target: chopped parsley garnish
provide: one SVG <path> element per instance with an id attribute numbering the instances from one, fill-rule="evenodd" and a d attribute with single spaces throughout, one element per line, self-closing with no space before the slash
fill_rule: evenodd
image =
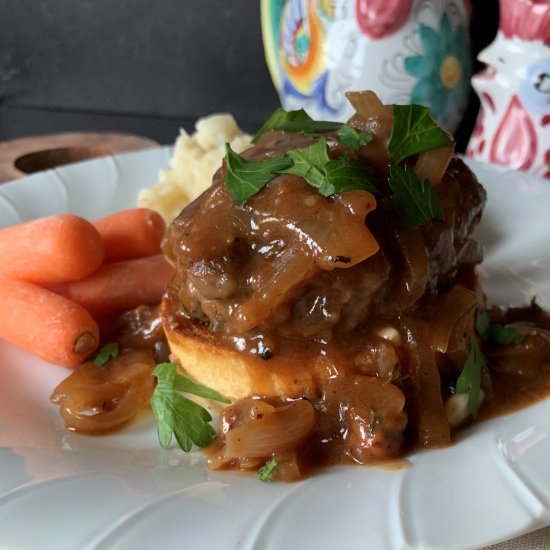
<path id="1" fill-rule="evenodd" d="M 518 344 L 522 343 L 525 339 L 525 335 L 521 334 L 514 327 L 498 324 L 493 324 L 490 328 L 490 332 L 489 341 L 495 344 L 504 346 L 512 344 Z"/>
<path id="2" fill-rule="evenodd" d="M 319 190 L 323 196 L 329 196 L 340 192 L 354 190 L 365 190 L 375 193 L 374 177 L 372 172 L 367 165 L 344 154 L 336 159 L 330 159 L 327 150 L 327 143 L 325 138 L 320 138 L 310 146 L 292 150 L 284 155 L 263 161 L 256 162 L 248 161 L 234 151 L 226 143 L 226 158 L 227 170 L 225 178 L 225 184 L 237 205 L 241 206 L 278 175 L 283 173 L 297 175 L 305 178 L 308 183 Z"/>
<path id="3" fill-rule="evenodd" d="M 205 408 L 184 396 L 182 392 L 224 403 L 231 403 L 228 399 L 217 392 L 193 381 L 179 374 L 175 363 L 161 363 L 156 366 L 153 372 L 153 376 L 157 377 L 157 384 L 151 400 L 151 404 L 157 423 L 158 434 L 160 445 L 164 448 L 169 446 L 174 435 L 182 451 L 189 452 L 194 444 L 200 447 L 204 447 L 210 444 L 216 433 L 209 422 L 213 419 L 210 414 Z"/>
<path id="4" fill-rule="evenodd" d="M 365 190 L 375 193 L 374 178 L 370 169 L 363 163 L 344 155 L 337 159 L 332 159 L 328 156 L 326 138 L 321 138 L 309 147 L 289 151 L 287 155 L 292 159 L 293 165 L 289 168 L 285 169 L 284 173 L 292 174 L 304 177 L 309 184 L 318 189 L 323 196 L 329 196 L 340 192 L 354 190 Z"/>
<path id="5" fill-rule="evenodd" d="M 328 196 L 337 193 L 354 190 L 363 190 L 368 191 L 374 194 L 378 193 L 375 183 L 375 177 L 369 167 L 360 161 L 347 156 L 343 156 L 337 159 L 331 159 L 325 166 L 325 177 L 318 189 L 323 196 Z"/>
<path id="6" fill-rule="evenodd" d="M 484 309 L 479 309 L 476 313 L 476 320 L 475 324 L 476 330 L 482 339 L 487 342 L 492 344 L 504 346 L 512 344 L 520 344 L 525 340 L 525 336 L 516 330 L 514 327 L 500 324 L 492 324 L 488 310 Z"/>
<path id="7" fill-rule="evenodd" d="M 119 353 L 119 344 L 116 342 L 111 342 L 106 344 L 101 348 L 96 356 L 93 361 L 94 364 L 98 366 L 103 366 L 111 360 L 117 357 Z"/>
<path id="8" fill-rule="evenodd" d="M 367 144 L 372 140 L 372 133 L 359 131 L 353 127 L 346 124 L 343 124 L 336 133 L 336 137 L 339 142 L 357 151 Z"/>
<path id="9" fill-rule="evenodd" d="M 317 121 L 311 118 L 303 109 L 292 111 L 286 111 L 281 108 L 279 108 L 268 118 L 253 138 L 251 142 L 256 143 L 263 134 L 269 131 L 283 131 L 301 134 L 308 134 L 323 133 L 329 131 L 337 130 L 343 126 L 341 122 L 323 121 Z"/>
<path id="10" fill-rule="evenodd" d="M 260 481 L 266 482 L 271 480 L 271 476 L 273 472 L 277 466 L 278 462 L 276 458 L 272 457 L 266 464 L 259 469 L 258 474 Z"/>
<path id="11" fill-rule="evenodd" d="M 462 371 L 456 382 L 456 393 L 468 393 L 467 405 L 469 412 L 473 417 L 477 417 L 479 396 L 481 387 L 481 373 L 482 369 L 486 368 L 486 364 L 484 356 L 478 346 L 476 339 L 470 336 L 470 349 Z"/>
<path id="12" fill-rule="evenodd" d="M 344 152 L 336 153 L 337 158 L 329 158 L 326 139 L 322 134 L 333 131 L 333 137 L 342 144 L 356 151 L 369 144 L 373 136 L 368 132 L 363 132 L 345 123 L 313 120 L 304 110 L 288 111 L 277 109 L 268 119 L 253 138 L 255 143 L 265 132 L 273 130 L 318 137 L 310 146 L 291 150 L 277 157 L 262 161 L 252 162 L 246 160 L 226 146 L 226 170 L 225 183 L 237 205 L 241 206 L 279 174 L 284 173 L 301 176 L 324 196 L 351 190 L 365 190 L 375 193 L 377 190 L 373 173 L 362 161 L 354 159 Z M 421 182 L 411 168 L 398 166 L 403 160 L 413 155 L 436 148 L 453 145 L 453 139 L 432 120 L 428 108 L 418 105 L 394 105 L 392 133 L 387 147 L 393 161 L 390 165 L 389 182 L 396 210 L 407 225 L 418 227 L 433 219 L 444 219 L 444 211 L 437 195 L 428 179 Z"/>
<path id="13" fill-rule="evenodd" d="M 410 156 L 430 150 L 453 145 L 454 141 L 449 135 L 434 122 L 427 107 L 413 104 L 414 105 L 394 105 L 392 131 L 388 145 L 388 150 L 394 163 L 398 164 Z"/>
<path id="14" fill-rule="evenodd" d="M 319 187 L 324 176 L 323 172 L 326 165 L 330 159 L 328 155 L 326 139 L 321 138 L 308 147 L 296 149 L 290 151 L 286 154 L 292 161 L 292 165 L 283 172 L 304 177 L 309 183 L 315 187 Z"/>
<path id="15" fill-rule="evenodd" d="M 225 179 L 225 184 L 232 196 L 238 206 L 242 206 L 249 198 L 253 196 L 275 177 L 277 173 L 292 166 L 292 160 L 286 156 L 281 156 L 257 162 L 248 161 L 232 150 L 229 144 L 226 144 L 226 161 L 227 169 Z"/>
<path id="16" fill-rule="evenodd" d="M 475 327 L 477 332 L 482 339 L 482 340 L 487 341 L 489 337 L 490 333 L 491 321 L 488 309 L 478 309 L 476 312 Z"/>
<path id="17" fill-rule="evenodd" d="M 368 132 L 362 132 L 344 123 L 331 121 L 317 121 L 313 119 L 302 109 L 294 111 L 286 111 L 279 107 L 267 120 L 253 138 L 251 142 L 256 143 L 261 136 L 268 131 L 282 131 L 306 135 L 322 134 L 331 131 L 336 131 L 335 137 L 341 143 L 355 150 L 359 150 L 363 146 L 370 142 L 372 138 L 372 134 Z"/>
<path id="18" fill-rule="evenodd" d="M 390 164 L 389 169 L 390 173 L 389 182 L 393 195 L 393 201 L 399 215 L 406 224 L 413 227 L 418 227 L 433 219 L 444 220 L 444 211 L 437 195 L 429 180 L 421 181 L 413 170 L 406 166 L 402 167 L 394 164 Z"/>

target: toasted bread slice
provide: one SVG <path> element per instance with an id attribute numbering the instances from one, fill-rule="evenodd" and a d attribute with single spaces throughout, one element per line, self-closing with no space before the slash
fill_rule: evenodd
<path id="1" fill-rule="evenodd" d="M 267 397 L 283 396 L 288 397 L 312 396 L 317 394 L 317 385 L 314 380 L 312 365 L 305 364 L 303 358 L 285 357 L 273 357 L 267 360 L 253 354 L 239 351 L 227 345 L 216 335 L 212 333 L 204 326 L 189 319 L 174 327 L 167 320 L 167 302 L 164 301 L 161 308 L 164 329 L 171 351 L 171 355 L 183 374 L 233 400 L 254 396 Z"/>

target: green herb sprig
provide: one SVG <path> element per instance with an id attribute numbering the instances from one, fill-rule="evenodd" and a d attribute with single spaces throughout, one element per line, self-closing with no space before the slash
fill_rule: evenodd
<path id="1" fill-rule="evenodd" d="M 368 132 L 362 132 L 344 123 L 313 120 L 304 110 L 288 111 L 277 109 L 268 119 L 253 138 L 255 143 L 262 135 L 271 130 L 288 132 L 317 137 L 316 141 L 310 146 L 292 150 L 278 157 L 258 162 L 247 161 L 226 146 L 226 160 L 227 168 L 225 182 L 237 205 L 241 206 L 279 174 L 284 173 L 298 175 L 304 178 L 324 196 L 350 190 L 363 189 L 374 193 L 378 191 L 373 173 L 365 164 L 342 153 L 335 159 L 330 159 L 327 150 L 327 137 L 322 135 L 332 130 L 334 138 L 342 144 L 354 150 L 359 150 L 370 142 L 373 136 Z M 453 145 L 453 139 L 432 120 L 428 108 L 418 105 L 394 105 L 392 133 L 387 147 L 392 159 L 389 172 L 389 183 L 396 210 L 406 225 L 418 227 L 433 219 L 444 220 L 444 211 L 437 195 L 428 180 L 420 181 L 414 171 L 399 165 L 409 157 L 431 149 Z"/>
<path id="2" fill-rule="evenodd" d="M 456 382 L 456 393 L 468 393 L 467 406 L 470 413 L 474 418 L 477 417 L 479 396 L 481 387 L 481 371 L 486 368 L 486 361 L 479 347 L 475 338 L 470 336 L 470 349 L 462 371 Z"/>
<path id="3" fill-rule="evenodd" d="M 359 131 L 353 127 L 346 124 L 343 124 L 336 133 L 336 139 L 342 144 L 347 146 L 356 151 L 357 151 L 372 141 L 373 136 L 372 133 Z"/>
<path id="4" fill-rule="evenodd" d="M 525 336 L 519 332 L 513 327 L 495 323 L 496 324 L 491 323 L 489 311 L 486 309 L 477 309 L 476 316 L 475 327 L 482 340 L 492 344 L 503 346 L 514 344 L 520 344 L 525 340 Z"/>
<path id="5" fill-rule="evenodd" d="M 107 364 L 110 360 L 116 358 L 119 353 L 119 344 L 116 342 L 111 342 L 106 344 L 101 348 L 96 356 L 93 361 L 94 364 L 98 366 L 103 366 Z"/>
<path id="6" fill-rule="evenodd" d="M 329 196 L 340 192 L 361 189 L 377 193 L 372 172 L 366 165 L 347 156 L 342 156 L 337 159 L 331 159 L 328 155 L 326 138 L 321 138 L 309 147 L 288 151 L 288 155 L 293 162 L 292 166 L 282 172 L 304 177 L 309 184 L 318 189 L 323 196 Z"/>
<path id="7" fill-rule="evenodd" d="M 433 219 L 445 220 L 445 217 L 443 208 L 433 187 L 427 178 L 421 181 L 413 170 L 409 167 L 390 164 L 389 170 L 390 174 L 389 181 L 390 188 L 392 191 L 394 204 L 402 220 L 408 225 L 412 227 L 418 227 Z"/>
<path id="8" fill-rule="evenodd" d="M 163 448 L 167 448 L 170 444 L 174 435 L 180 448 L 185 452 L 189 452 L 194 444 L 200 447 L 208 446 L 215 436 L 215 432 L 210 423 L 212 418 L 209 412 L 202 406 L 184 396 L 182 392 L 224 403 L 230 403 L 230 400 L 217 392 L 193 381 L 179 374 L 175 363 L 161 363 L 155 367 L 153 374 L 157 379 L 157 385 L 150 401 L 157 423 L 158 436 L 160 444 Z"/>
<path id="9" fill-rule="evenodd" d="M 226 144 L 226 169 L 225 184 L 237 205 L 242 206 L 249 198 L 253 196 L 275 177 L 280 172 L 292 166 L 292 160 L 286 156 L 282 156 L 262 161 L 256 162 L 248 161 L 232 150 L 229 144 Z"/>
<path id="10" fill-rule="evenodd" d="M 345 123 L 330 121 L 317 121 L 311 118 L 303 109 L 292 111 L 286 111 L 279 107 L 266 121 L 252 139 L 252 143 L 256 143 L 262 135 L 269 131 L 278 131 L 294 133 L 309 136 L 313 136 L 326 133 L 331 131 L 335 131 L 335 137 L 341 143 L 357 151 L 372 140 L 372 133 L 360 131 L 353 127 Z"/>
<path id="11" fill-rule="evenodd" d="M 270 481 L 273 472 L 277 466 L 278 462 L 276 457 L 272 457 L 269 461 L 267 461 L 265 465 L 260 468 L 258 472 L 258 477 L 260 481 L 265 482 Z"/>
<path id="12" fill-rule="evenodd" d="M 426 151 L 439 148 L 452 146 L 454 142 L 450 136 L 434 122 L 427 107 L 413 104 L 414 105 L 394 105 L 392 131 L 388 145 L 388 150 L 394 163 L 398 164 L 407 158 Z"/>
<path id="13" fill-rule="evenodd" d="M 282 131 L 301 134 L 317 134 L 337 130 L 343 126 L 341 122 L 325 121 L 317 121 L 313 119 L 302 109 L 291 111 L 286 111 L 279 107 L 277 110 L 273 112 L 252 139 L 252 143 L 256 143 L 262 135 L 269 131 Z"/>

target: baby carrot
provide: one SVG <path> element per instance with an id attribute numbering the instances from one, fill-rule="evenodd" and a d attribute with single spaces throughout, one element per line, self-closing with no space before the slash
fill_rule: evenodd
<path id="1" fill-rule="evenodd" d="M 59 214 L 23 223 L 0 230 L 0 276 L 17 278 L 36 283 L 56 283 L 65 282 L 88 276 L 101 265 L 104 255 L 104 247 L 100 234 L 90 222 L 78 216 L 67 214 Z"/>
<path id="2" fill-rule="evenodd" d="M 84 307 L 94 318 L 99 319 L 109 315 L 122 313 L 141 305 L 153 305 L 160 302 L 172 272 L 172 268 L 161 254 L 103 265 L 90 276 L 83 279 L 56 286 L 55 290 L 64 296 Z"/>
<path id="3" fill-rule="evenodd" d="M 25 281 L 5 277 L 0 279 L 0 337 L 49 362 L 69 367 L 79 365 L 99 346 L 99 332 L 97 324 L 86 310 L 77 304 L 61 296 L 38 285 Z"/>
<path id="4" fill-rule="evenodd" d="M 93 224 L 102 236 L 105 249 L 105 258 L 103 262 L 107 263 L 142 257 L 160 253 L 160 246 L 165 230 L 165 224 L 163 218 L 155 211 L 145 208 L 135 208 L 121 211 L 95 221 Z"/>

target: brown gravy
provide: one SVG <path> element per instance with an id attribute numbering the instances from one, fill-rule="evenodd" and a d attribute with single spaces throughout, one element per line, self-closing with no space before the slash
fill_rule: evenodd
<path id="1" fill-rule="evenodd" d="M 409 463 L 401 457 L 412 449 L 425 447 L 421 440 L 406 439 L 405 423 L 416 421 L 410 403 L 406 415 L 402 414 L 403 398 L 394 385 L 378 377 L 345 375 L 325 383 L 323 395 L 307 397 L 314 419 L 313 428 L 306 430 L 308 435 L 286 443 L 287 431 L 275 422 L 267 429 L 272 429 L 271 449 L 277 437 L 283 440 L 281 450 L 275 452 L 279 463 L 272 478 L 289 481 L 310 475 L 320 467 L 338 464 L 363 464 L 392 469 L 407 467 Z M 52 399 L 60 407 L 68 429 L 82 433 L 97 434 L 107 433 L 123 426 L 147 403 L 153 389 L 151 373 L 156 361 L 168 359 L 166 355 L 156 353 L 155 349 L 165 349 L 166 343 L 159 327 L 158 309 L 147 307 L 126 314 L 111 326 L 109 337 L 116 333 L 123 348 L 122 359 L 106 367 L 88 363 L 79 368 L 53 392 Z M 514 412 L 548 397 L 550 393 L 550 340 L 544 331 L 550 329 L 550 316 L 532 307 L 493 310 L 493 322 L 531 326 L 536 342 L 505 346 L 484 345 L 484 352 L 489 360 L 490 384 L 478 417 L 464 425 L 469 425 Z M 226 459 L 226 435 L 231 428 L 289 406 L 294 400 L 257 397 L 235 402 L 221 413 L 217 438 L 205 451 L 211 469 L 258 470 L 273 452 L 261 456 Z M 364 337 L 360 342 L 345 342 L 353 352 L 346 359 L 363 349 L 372 355 L 376 332 L 373 327 L 371 331 L 365 330 Z M 450 444 L 456 431 L 447 433 L 436 444 L 433 434 L 430 439 L 432 448 Z M 82 408 L 102 407 L 95 415 L 81 414 L 75 407 L 75 403 Z M 305 354 L 318 353 L 327 347 L 311 346 Z M 344 357 L 341 352 L 332 358 L 339 363 Z M 126 402 L 116 414 L 117 401 Z M 64 400 L 67 396 L 73 409 L 72 414 Z M 289 348 L 289 352 L 298 353 L 297 348 Z M 373 416 L 374 404 L 378 413 Z M 370 333 L 371 343 L 366 345 Z"/>
<path id="2" fill-rule="evenodd" d="M 261 387 L 261 378 L 277 374 L 280 383 L 275 395 L 250 395 L 233 403 L 221 412 L 218 434 L 206 451 L 211 469 L 257 470 L 271 458 L 278 460 L 273 478 L 288 481 L 301 478 L 317 468 L 336 463 L 379 464 L 398 460 L 413 449 L 436 448 L 451 444 L 456 429 L 450 423 L 445 405 L 456 396 L 456 384 L 475 337 L 488 360 L 488 369 L 480 374 L 484 399 L 476 422 L 521 407 L 550 394 L 550 320 L 535 307 L 491 312 L 493 324 L 516 324 L 526 337 L 522 343 L 502 346 L 481 342 L 475 328 L 477 310 L 486 305 L 474 271 L 481 258 L 481 248 L 469 237 L 480 219 L 486 198 L 484 189 L 460 159 L 452 159 L 442 180 L 434 188 L 445 214 L 445 220 L 432 220 L 417 228 L 405 226 L 388 195 L 377 197 L 361 189 L 324 197 L 298 176 L 279 175 L 242 206 L 236 205 L 224 184 L 224 167 L 216 174 L 212 187 L 184 210 L 169 228 L 162 249 L 175 269 L 164 299 L 163 323 L 174 329 L 191 326 L 204 333 L 218 346 L 238 352 L 256 366 L 252 387 Z M 166 358 L 168 350 L 157 312 L 143 309 L 128 313 L 114 335 L 124 349 L 144 352 L 152 359 Z M 247 154 L 249 159 L 263 160 L 312 142 L 307 137 L 270 132 Z M 102 401 L 95 393 L 99 419 L 123 402 L 124 391 Z M 372 167 L 383 180 L 387 175 L 387 164 Z M 342 152 L 329 138 L 329 157 Z M 151 377 L 144 376 L 144 395 L 151 391 Z M 346 151 L 355 161 L 366 162 L 359 152 Z M 121 376 L 115 360 L 112 375 Z"/>
<path id="3" fill-rule="evenodd" d="M 550 395 L 550 316 L 533 304 L 529 307 L 502 309 L 495 309 L 493 317 L 497 323 L 511 324 L 530 333 L 522 344 L 506 346 L 485 346 L 485 353 L 491 365 L 492 395 L 480 410 L 479 420 L 484 420 L 511 413 L 542 400 Z"/>

